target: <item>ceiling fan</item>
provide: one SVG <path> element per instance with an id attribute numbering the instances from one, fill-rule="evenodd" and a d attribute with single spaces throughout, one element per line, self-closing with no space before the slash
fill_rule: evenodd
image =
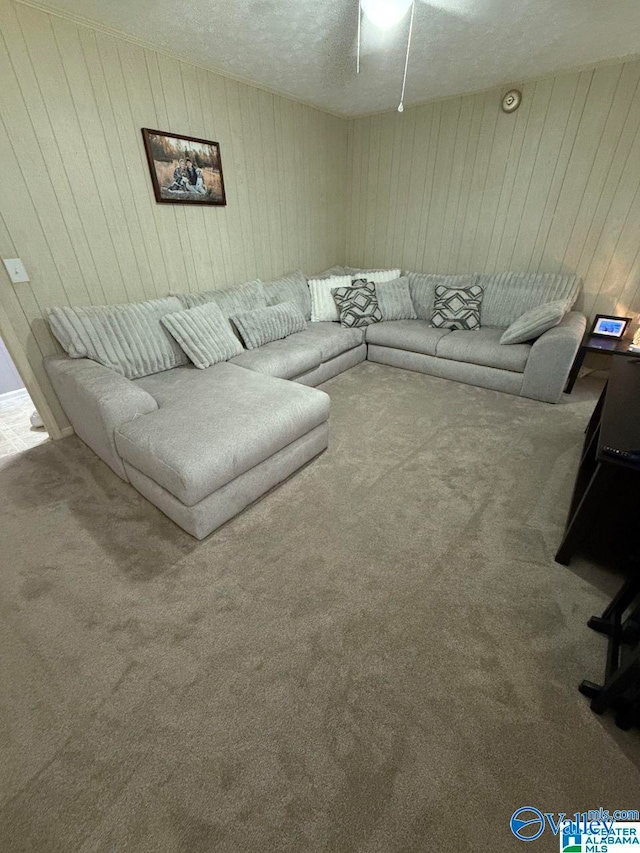
<path id="1" fill-rule="evenodd" d="M 361 27 L 363 13 L 376 28 L 383 30 L 389 30 L 400 24 L 410 8 L 410 13 L 408 33 L 400 101 L 397 109 L 401 114 L 404 110 L 404 99 L 410 51 L 413 28 L 416 0 L 358 0 L 358 20 L 356 66 L 356 73 L 360 73 Z"/>

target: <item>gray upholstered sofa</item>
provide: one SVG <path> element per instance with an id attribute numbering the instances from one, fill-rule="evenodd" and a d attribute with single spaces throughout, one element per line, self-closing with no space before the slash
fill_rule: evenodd
<path id="1" fill-rule="evenodd" d="M 429 323 L 433 302 L 433 276 L 410 272 L 407 277 L 419 319 L 383 322 L 367 327 L 368 360 L 556 404 L 566 384 L 569 372 L 586 327 L 586 317 L 578 311 L 569 311 L 558 326 L 547 331 L 535 341 L 504 346 L 500 344 L 501 333 L 523 314 L 531 309 L 558 299 L 566 299 L 571 306 L 580 298 L 581 280 L 573 275 L 503 273 L 477 276 L 484 289 L 481 313 L 482 328 L 472 331 L 454 331 L 432 328 Z"/>
<path id="2" fill-rule="evenodd" d="M 429 288 L 416 272 L 408 277 L 423 319 L 380 322 L 364 329 L 342 327 L 337 323 L 311 323 L 307 329 L 201 370 L 187 364 L 131 380 L 90 359 L 53 356 L 44 362 L 52 384 L 78 436 L 119 475 L 191 535 L 202 539 L 324 450 L 328 443 L 329 396 L 315 387 L 366 359 L 548 402 L 558 401 L 585 328 L 585 316 L 570 311 L 561 324 L 531 343 L 504 346 L 499 343 L 501 330 L 526 310 L 565 293 L 573 300 L 579 293 L 579 281 L 573 277 L 486 276 L 482 328 L 476 331 L 458 332 L 431 328 L 425 317 L 429 307 Z M 289 300 L 300 282 L 287 280 L 284 287 L 271 290 L 270 305 Z"/>

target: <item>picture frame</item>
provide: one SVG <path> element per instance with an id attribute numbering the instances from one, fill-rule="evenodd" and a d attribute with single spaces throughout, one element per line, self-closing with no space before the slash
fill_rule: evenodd
<path id="1" fill-rule="evenodd" d="M 623 338 L 633 318 L 610 315 L 605 315 L 597 314 L 594 320 L 591 331 L 591 336 L 603 338 L 619 340 Z"/>
<path id="2" fill-rule="evenodd" d="M 226 197 L 219 142 L 147 128 L 141 128 L 143 141 L 156 201 L 162 204 L 188 204 L 226 206 Z"/>

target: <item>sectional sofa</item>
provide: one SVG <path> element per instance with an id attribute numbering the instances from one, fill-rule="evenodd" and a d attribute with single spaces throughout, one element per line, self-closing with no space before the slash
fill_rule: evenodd
<path id="1" fill-rule="evenodd" d="M 305 330 L 252 349 L 202 371 L 187 363 L 132 380 L 91 359 L 58 355 L 44 360 L 49 377 L 75 432 L 113 470 L 191 535 L 201 540 L 328 447 L 329 395 L 315 387 L 366 359 L 551 403 L 558 402 L 587 322 L 581 313 L 569 310 L 562 322 L 531 343 L 503 346 L 499 342 L 503 330 L 528 309 L 562 297 L 575 304 L 581 288 L 576 276 L 507 274 L 480 276 L 484 287 L 481 329 L 472 332 L 431 328 L 428 320 L 433 276 L 408 273 L 418 319 L 380 322 L 363 328 L 345 328 L 333 322 L 310 323 Z M 305 276 L 297 274 L 263 285 L 271 305 L 296 299 L 309 318 L 309 295 Z M 359 274 L 360 269 L 335 267 L 324 275 Z M 208 298 L 225 301 L 233 291 L 212 291 Z"/>

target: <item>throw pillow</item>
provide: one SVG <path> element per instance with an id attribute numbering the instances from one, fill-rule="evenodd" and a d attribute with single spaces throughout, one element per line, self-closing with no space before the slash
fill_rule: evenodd
<path id="1" fill-rule="evenodd" d="M 447 328 L 457 330 L 476 330 L 480 328 L 480 311 L 483 293 L 483 288 L 476 283 L 467 288 L 461 287 L 451 287 L 444 285 L 436 285 L 435 289 L 434 308 L 431 318 L 431 325 L 437 328 Z"/>
<path id="2" fill-rule="evenodd" d="M 430 321 L 433 311 L 436 285 L 440 284 L 452 287 L 470 287 L 478 281 L 478 274 L 447 275 L 424 273 L 408 272 L 409 285 L 412 301 L 418 318 Z"/>
<path id="3" fill-rule="evenodd" d="M 376 296 L 376 284 L 363 280 L 354 280 L 351 287 L 336 288 L 332 292 L 339 314 L 341 326 L 352 328 L 366 326 L 382 320 L 382 316 Z"/>
<path id="4" fill-rule="evenodd" d="M 332 290 L 337 288 L 350 287 L 352 282 L 351 276 L 330 276 L 332 277 L 317 279 L 310 279 L 308 283 L 311 297 L 311 322 L 337 321 L 339 319 L 336 304 L 332 294 Z"/>
<path id="5" fill-rule="evenodd" d="M 243 352 L 243 348 L 233 331 L 229 322 L 217 305 L 212 302 L 197 307 L 163 316 L 161 322 L 178 343 L 195 366 L 201 370 L 221 361 L 225 361 Z"/>
<path id="6" fill-rule="evenodd" d="M 161 323 L 162 316 L 182 309 L 180 301 L 173 296 L 138 303 L 98 306 L 54 307 L 47 310 L 47 316 L 52 332 L 70 357 L 91 359 L 130 379 L 135 379 L 187 364 L 189 359 Z"/>
<path id="7" fill-rule="evenodd" d="M 500 343 L 506 345 L 526 342 L 538 338 L 545 332 L 559 324 L 569 309 L 569 300 L 561 299 L 538 306 L 524 313 L 507 328 L 500 339 Z"/>
<path id="8" fill-rule="evenodd" d="M 307 322 L 300 308 L 295 303 L 283 303 L 276 305 L 234 315 L 231 319 L 243 340 L 247 349 L 255 349 L 266 343 L 284 338 L 307 328 Z"/>
<path id="9" fill-rule="evenodd" d="M 383 320 L 393 320 L 414 319 L 418 318 L 412 302 L 409 286 L 409 281 L 407 277 L 401 277 L 391 281 L 376 283 L 375 289 Z"/>
<path id="10" fill-rule="evenodd" d="M 269 282 L 263 283 L 268 306 L 289 302 L 297 304 L 307 320 L 311 317 L 311 300 L 306 276 L 301 271 L 296 271 Z"/>

